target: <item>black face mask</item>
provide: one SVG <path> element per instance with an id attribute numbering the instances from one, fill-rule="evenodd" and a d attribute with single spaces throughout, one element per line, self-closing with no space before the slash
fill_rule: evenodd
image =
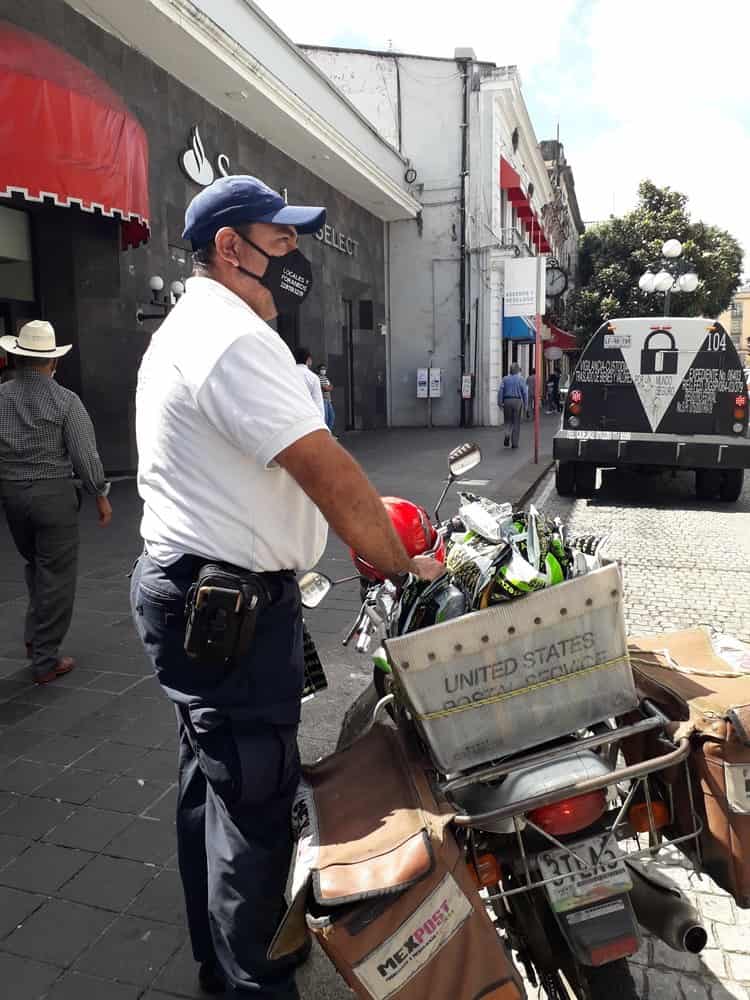
<path id="1" fill-rule="evenodd" d="M 268 264 L 264 275 L 258 275 L 239 265 L 238 269 L 243 273 L 256 279 L 271 292 L 278 312 L 288 312 L 298 308 L 309 293 L 312 286 L 312 269 L 309 260 L 297 249 L 279 257 L 271 256 L 256 244 L 241 233 L 237 232 L 241 239 L 267 258 Z"/>

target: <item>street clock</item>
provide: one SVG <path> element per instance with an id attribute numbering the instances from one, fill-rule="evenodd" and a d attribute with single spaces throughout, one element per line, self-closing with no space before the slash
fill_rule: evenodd
<path id="1" fill-rule="evenodd" d="M 558 266 L 547 267 L 545 274 L 546 286 L 546 293 L 549 298 L 554 298 L 562 294 L 566 289 L 568 285 L 568 278 L 566 273 Z"/>

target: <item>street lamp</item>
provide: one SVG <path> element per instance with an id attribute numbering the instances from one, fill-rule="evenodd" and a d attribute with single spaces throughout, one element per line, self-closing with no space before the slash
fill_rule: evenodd
<path id="1" fill-rule="evenodd" d="M 151 306 L 162 311 L 150 313 L 145 313 L 139 308 L 136 313 L 136 319 L 140 326 L 145 320 L 157 319 L 164 319 L 172 307 L 185 291 L 184 283 L 178 279 L 172 282 L 168 292 L 161 298 L 160 294 L 164 288 L 164 279 L 158 275 L 154 275 L 149 278 L 149 286 L 151 293 Z"/>
<path id="2" fill-rule="evenodd" d="M 645 294 L 652 294 L 658 292 L 664 293 L 665 298 L 664 307 L 664 315 L 669 316 L 670 297 L 672 292 L 692 293 L 697 289 L 699 282 L 698 276 L 695 272 L 692 264 L 680 259 L 682 254 L 683 247 L 680 241 L 676 239 L 669 239 L 662 246 L 662 259 L 660 263 L 660 270 L 655 274 L 650 266 L 639 280 L 639 287 Z"/>

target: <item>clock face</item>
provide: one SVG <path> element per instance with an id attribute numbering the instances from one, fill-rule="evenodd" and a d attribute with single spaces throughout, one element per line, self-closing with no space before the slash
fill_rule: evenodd
<path id="1" fill-rule="evenodd" d="M 559 295 L 566 290 L 568 281 L 566 273 L 561 269 L 557 267 L 551 267 L 546 270 L 546 291 L 548 296 L 553 297 Z"/>

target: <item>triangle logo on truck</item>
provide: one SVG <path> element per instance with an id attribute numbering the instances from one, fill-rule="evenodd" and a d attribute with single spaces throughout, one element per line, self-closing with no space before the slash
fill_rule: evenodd
<path id="1" fill-rule="evenodd" d="M 706 327 L 698 324 L 681 327 L 678 338 L 667 319 L 662 325 L 656 321 L 644 331 L 637 329 L 617 337 L 620 350 L 638 394 L 652 431 L 656 432 L 680 387 L 686 374 L 695 360 L 706 338 Z"/>

